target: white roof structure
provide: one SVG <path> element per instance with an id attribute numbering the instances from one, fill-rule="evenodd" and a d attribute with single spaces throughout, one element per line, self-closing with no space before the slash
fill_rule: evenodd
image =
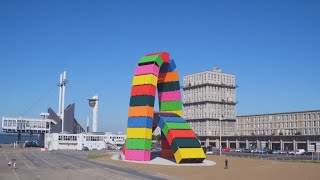
<path id="1" fill-rule="evenodd" d="M 33 134 L 42 133 L 49 133 L 52 126 L 56 125 L 58 123 L 57 122 L 51 119 L 43 118 L 45 119 L 33 119 L 18 117 L 20 118 L 8 117 L 3 117 L 2 120 L 2 130 L 3 132 L 12 133 L 19 133 L 17 132 L 24 133 L 35 133 Z"/>

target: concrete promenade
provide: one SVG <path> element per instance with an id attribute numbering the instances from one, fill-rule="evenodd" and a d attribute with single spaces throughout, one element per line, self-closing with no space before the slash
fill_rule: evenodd
<path id="1" fill-rule="evenodd" d="M 92 160 L 87 159 L 89 153 L 95 153 L 90 151 L 63 151 L 45 152 L 41 152 L 39 148 L 33 149 L 13 149 L 5 147 L 0 148 L 0 179 L 3 180 L 54 180 L 74 180 L 72 179 L 83 180 L 94 179 L 101 180 L 110 179 L 114 180 L 119 179 L 165 179 L 160 177 L 156 176 L 140 171 L 111 164 L 102 163 Z M 10 169 L 7 165 L 11 158 L 16 160 L 16 169 L 14 170 Z"/>

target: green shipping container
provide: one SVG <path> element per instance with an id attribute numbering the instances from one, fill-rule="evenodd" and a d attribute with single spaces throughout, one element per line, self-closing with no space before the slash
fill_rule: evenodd
<path id="1" fill-rule="evenodd" d="M 177 148 L 201 148 L 201 146 L 198 139 L 196 138 L 176 138 L 172 141 L 171 145 L 171 149 L 172 149 L 174 153 L 179 149 Z"/>
<path id="2" fill-rule="evenodd" d="M 158 67 L 162 67 L 161 66 L 163 63 L 163 61 L 160 55 L 154 55 L 150 56 L 145 56 L 141 58 L 140 59 L 138 62 L 139 65 L 147 64 L 151 64 L 155 62 L 158 66 Z"/>
<path id="3" fill-rule="evenodd" d="M 173 82 L 159 83 L 158 82 L 157 89 L 158 87 L 158 92 L 162 92 L 175 91 L 180 90 L 180 85 L 179 81 L 177 81 Z"/>
<path id="4" fill-rule="evenodd" d="M 182 103 L 179 99 L 179 101 L 174 101 L 160 102 L 159 105 L 160 111 L 171 111 L 182 110 Z"/>
<path id="5" fill-rule="evenodd" d="M 172 122 L 165 122 L 164 126 L 162 130 L 162 131 L 165 135 L 166 137 L 167 135 L 169 131 L 169 130 L 174 129 L 191 129 L 190 125 L 186 122 L 182 123 Z"/>
<path id="6" fill-rule="evenodd" d="M 154 98 L 154 96 L 150 96 L 146 95 L 147 96 L 131 96 L 130 101 L 130 106 L 147 106 L 154 107 L 155 96 Z"/>
<path id="7" fill-rule="evenodd" d="M 151 150 L 151 140 L 145 139 L 126 139 L 126 149 L 137 150 Z"/>

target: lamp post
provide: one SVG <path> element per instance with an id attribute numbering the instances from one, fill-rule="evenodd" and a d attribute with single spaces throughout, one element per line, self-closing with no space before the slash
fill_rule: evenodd
<path id="1" fill-rule="evenodd" d="M 221 135 L 222 127 L 222 122 L 221 122 L 224 117 L 223 112 L 224 105 L 222 105 L 221 110 L 220 125 L 220 134 L 219 132 L 220 136 L 219 147 L 219 153 L 221 157 L 222 153 L 222 145 L 221 141 L 222 141 Z"/>
<path id="2" fill-rule="evenodd" d="M 221 125 L 221 119 L 223 118 L 220 118 L 220 134 L 219 132 L 220 136 L 219 147 L 219 153 L 221 157 L 222 154 L 221 149 L 222 151 L 221 144 L 221 128 L 222 130 Z"/>

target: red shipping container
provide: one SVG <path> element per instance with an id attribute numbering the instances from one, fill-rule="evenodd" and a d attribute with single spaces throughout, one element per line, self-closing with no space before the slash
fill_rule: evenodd
<path id="1" fill-rule="evenodd" d="M 162 149 L 162 150 L 161 154 L 162 158 L 174 158 L 174 155 L 171 149 Z"/>
<path id="2" fill-rule="evenodd" d="M 124 156 L 125 154 L 126 148 L 126 144 L 124 144 L 122 148 L 122 152 Z"/>
<path id="3" fill-rule="evenodd" d="M 170 59 L 169 61 L 170 57 L 169 53 L 165 52 L 159 52 L 157 53 L 148 54 L 145 56 L 150 56 L 154 55 L 159 54 L 162 59 L 165 63 L 169 63 Z"/>
<path id="4" fill-rule="evenodd" d="M 168 143 L 171 145 L 171 144 L 173 140 L 173 139 L 178 138 L 197 138 L 195 134 L 192 130 L 170 130 L 167 136 Z"/>
<path id="5" fill-rule="evenodd" d="M 132 96 L 137 96 L 148 95 L 155 96 L 156 91 L 156 87 L 152 85 L 148 84 L 150 85 L 144 85 L 132 86 L 131 95 Z"/>
<path id="6" fill-rule="evenodd" d="M 168 142 L 167 140 L 161 140 L 161 143 L 162 149 L 170 149 L 171 147 Z"/>

